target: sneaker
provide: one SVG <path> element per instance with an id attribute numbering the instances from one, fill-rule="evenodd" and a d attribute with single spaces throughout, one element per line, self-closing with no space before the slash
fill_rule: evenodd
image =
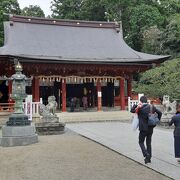
<path id="1" fill-rule="evenodd" d="M 151 163 L 151 160 L 150 155 L 147 155 L 145 159 L 144 160 L 145 164 L 150 163 Z"/>

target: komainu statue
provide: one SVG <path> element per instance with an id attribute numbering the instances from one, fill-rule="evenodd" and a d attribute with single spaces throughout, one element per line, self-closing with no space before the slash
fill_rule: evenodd
<path id="1" fill-rule="evenodd" d="M 57 107 L 57 103 L 55 97 L 56 96 L 49 96 L 48 99 L 48 104 L 45 106 L 44 104 L 40 104 L 39 107 L 39 114 L 43 117 L 41 117 L 39 122 L 37 123 L 36 124 L 36 129 L 38 133 L 39 134 L 43 135 L 60 134 L 65 132 L 65 123 L 59 121 L 59 118 L 55 113 Z"/>
<path id="2" fill-rule="evenodd" d="M 163 98 L 163 102 L 162 102 L 164 110 L 164 114 L 173 113 L 177 112 L 176 111 L 176 101 L 170 102 L 169 97 L 168 95 L 164 95 Z"/>
<path id="3" fill-rule="evenodd" d="M 56 114 L 55 115 L 55 111 L 57 107 L 57 103 L 55 99 L 55 96 L 49 96 L 48 99 L 48 104 L 45 106 L 44 104 L 40 104 L 39 107 L 39 114 L 44 117 L 41 119 L 47 122 L 55 122 L 59 120 Z"/>
<path id="4" fill-rule="evenodd" d="M 55 97 L 56 96 L 49 96 L 48 99 L 48 104 L 46 106 L 49 111 L 52 115 L 55 115 L 55 111 L 57 107 L 57 103 Z"/>

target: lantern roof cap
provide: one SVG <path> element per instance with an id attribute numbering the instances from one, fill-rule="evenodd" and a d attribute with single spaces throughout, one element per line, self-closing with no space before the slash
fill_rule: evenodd
<path id="1" fill-rule="evenodd" d="M 19 61 L 15 64 L 15 71 L 18 72 L 22 72 L 22 66 Z"/>

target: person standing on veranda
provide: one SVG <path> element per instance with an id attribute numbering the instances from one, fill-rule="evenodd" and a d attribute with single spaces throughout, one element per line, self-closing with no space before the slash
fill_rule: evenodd
<path id="1" fill-rule="evenodd" d="M 170 127 L 173 123 L 175 127 L 174 130 L 174 144 L 175 158 L 177 158 L 177 160 L 180 164 L 180 102 L 178 105 L 177 103 L 176 110 L 176 115 L 174 115 L 169 123 L 169 125 Z"/>
<path id="2" fill-rule="evenodd" d="M 138 114 L 139 122 L 139 144 L 142 151 L 142 153 L 145 158 L 144 160 L 145 164 L 150 163 L 151 163 L 152 151 L 151 143 L 152 139 L 153 129 L 155 126 L 150 126 L 148 125 L 148 121 L 149 113 L 152 111 L 152 113 L 157 113 L 159 120 L 161 119 L 162 114 L 156 107 L 148 104 L 147 102 L 147 98 L 144 96 L 143 95 L 140 99 L 140 103 L 138 105 L 134 105 L 131 110 L 132 113 L 136 113 Z M 146 141 L 146 146 L 145 148 L 144 141 Z M 152 110 L 151 110 L 151 106 L 152 106 Z"/>
<path id="3" fill-rule="evenodd" d="M 88 104 L 87 96 L 83 96 L 82 100 L 83 104 L 83 109 L 86 110 L 87 110 Z"/>

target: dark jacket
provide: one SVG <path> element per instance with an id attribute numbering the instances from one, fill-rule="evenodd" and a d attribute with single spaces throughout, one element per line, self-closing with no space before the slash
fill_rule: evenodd
<path id="1" fill-rule="evenodd" d="M 178 114 L 174 115 L 169 123 L 170 127 L 173 123 L 175 125 L 174 134 L 174 136 L 179 137 L 180 137 L 180 113 L 176 113 Z"/>
<path id="2" fill-rule="evenodd" d="M 150 106 L 149 104 L 146 104 L 142 105 L 138 110 L 139 126 L 139 130 L 142 131 L 148 131 L 149 128 L 153 128 L 152 126 L 148 126 L 148 118 L 150 111 Z M 152 113 L 155 113 L 155 111 L 158 115 L 159 121 L 161 118 L 162 114 L 156 107 L 151 105 L 152 107 Z M 135 113 L 136 111 L 137 105 L 135 105 L 131 110 L 132 113 Z"/>

